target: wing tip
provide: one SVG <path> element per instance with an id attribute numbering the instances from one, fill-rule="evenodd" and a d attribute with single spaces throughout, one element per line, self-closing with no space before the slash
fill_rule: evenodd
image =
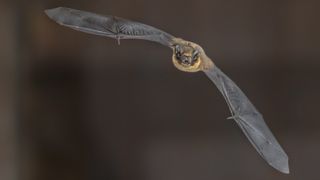
<path id="1" fill-rule="evenodd" d="M 48 9 L 44 10 L 45 14 L 51 19 L 56 19 L 54 17 L 56 16 L 58 12 L 61 8 L 62 7 L 58 7 L 56 8 Z"/>
<path id="2" fill-rule="evenodd" d="M 62 13 L 69 9 L 70 8 L 62 7 L 55 7 L 57 8 L 48 9 L 44 10 L 45 13 L 50 19 L 57 20 L 57 16 Z"/>
<path id="3" fill-rule="evenodd" d="M 285 156 L 284 157 L 280 159 L 279 158 L 277 162 L 273 163 L 270 162 L 269 164 L 274 168 L 281 172 L 285 174 L 290 174 L 290 170 L 289 165 L 288 158 L 289 157 Z"/>

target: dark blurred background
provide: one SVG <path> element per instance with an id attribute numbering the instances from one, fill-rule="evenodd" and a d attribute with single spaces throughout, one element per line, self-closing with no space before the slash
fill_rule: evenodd
<path id="1" fill-rule="evenodd" d="M 319 117 L 320 97 L 320 23 L 320 1 L 314 0 L 128 0 L 52 0 L 42 1 L 38 0 L 18 1 L 0 0 L 0 7 L 0 69 L 0 106 L 0 180 L 7 180 L 143 180 L 229 180 L 233 179 L 286 180 L 318 180 L 320 176 L 320 121 Z M 202 45 L 208 55 L 215 59 L 215 63 L 239 85 L 264 116 L 266 121 L 290 157 L 291 175 L 284 175 L 271 168 L 256 152 L 234 122 L 225 118 L 229 116 L 228 109 L 220 93 L 203 73 L 187 74 L 174 69 L 171 60 L 172 50 L 151 42 L 123 40 L 119 47 L 115 40 L 81 33 L 58 25 L 46 17 L 42 10 L 59 6 L 65 6 L 105 14 L 110 14 L 146 23 L 167 31 L 172 34 Z"/>

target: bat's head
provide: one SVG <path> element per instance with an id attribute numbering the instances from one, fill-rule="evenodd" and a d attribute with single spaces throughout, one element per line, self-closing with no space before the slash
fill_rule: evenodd
<path id="1" fill-rule="evenodd" d="M 187 43 L 178 43 L 173 46 L 173 62 L 176 68 L 177 68 L 180 70 L 187 72 L 196 72 L 200 70 L 201 70 L 201 54 L 202 52 L 198 45 L 196 45 L 190 42 L 185 42 Z"/>

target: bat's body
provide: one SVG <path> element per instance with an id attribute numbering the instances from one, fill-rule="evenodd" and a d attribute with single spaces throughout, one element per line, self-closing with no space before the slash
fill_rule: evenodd
<path id="1" fill-rule="evenodd" d="M 235 83 L 219 69 L 205 53 L 201 46 L 194 43 L 173 36 L 165 32 L 151 26 L 112 16 L 105 16 L 83 11 L 66 8 L 54 8 L 56 9 L 46 10 L 47 15 L 61 25 L 77 30 L 92 34 L 114 38 L 120 41 L 120 39 L 142 39 L 156 42 L 171 48 L 173 51 L 172 61 L 177 69 L 187 72 L 194 72 L 203 71 L 216 86 L 223 96 L 226 101 L 232 115 L 229 119 L 234 119 L 257 151 L 272 167 L 284 173 L 289 173 L 288 157 L 275 138 L 264 121 L 262 116 L 256 109 L 245 95 Z"/>

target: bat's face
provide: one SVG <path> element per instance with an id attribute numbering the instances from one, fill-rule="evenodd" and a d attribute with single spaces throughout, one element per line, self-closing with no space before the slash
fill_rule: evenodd
<path id="1" fill-rule="evenodd" d="M 196 72 L 200 70 L 201 61 L 200 57 L 200 53 L 201 53 L 198 49 L 194 47 L 189 44 L 178 44 L 174 46 L 173 58 L 173 62 L 176 67 L 180 70 L 188 72 Z"/>

